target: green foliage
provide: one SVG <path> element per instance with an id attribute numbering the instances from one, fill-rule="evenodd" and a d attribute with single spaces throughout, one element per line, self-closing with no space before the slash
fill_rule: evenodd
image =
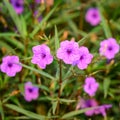
<path id="1" fill-rule="evenodd" d="M 105 39 L 112 37 L 116 39 L 120 45 L 120 34 L 119 36 L 120 28 L 120 10 L 119 12 L 120 5 L 120 1 L 110 0 L 102 0 L 98 1 L 94 0 L 53 0 L 54 2 L 51 6 L 47 2 L 38 4 L 35 3 L 35 0 L 24 0 L 24 11 L 22 14 L 18 15 L 15 11 L 9 0 L 2 0 L 0 3 L 0 65 L 2 62 L 2 58 L 7 55 L 15 55 L 19 56 L 23 70 L 14 77 L 9 77 L 4 73 L 0 72 L 0 120 L 27 120 L 80 120 L 119 120 L 120 118 L 120 53 L 117 54 L 113 60 L 109 61 L 104 57 L 99 56 L 99 52 L 100 42 Z M 71 40 L 71 39 L 76 41 L 81 46 L 86 46 L 89 50 L 94 56 L 92 63 L 88 67 L 87 69 L 83 70 L 78 69 L 76 66 L 67 65 L 60 60 L 56 56 L 56 52 L 60 46 L 60 42 L 66 40 Z M 91 116 L 89 117 L 84 114 L 86 111 L 94 109 L 94 107 L 76 110 L 76 106 L 78 105 L 79 98 L 88 99 L 92 98 L 86 94 L 83 89 L 84 81 L 87 76 L 94 76 L 99 84 L 99 88 L 96 94 L 93 98 L 96 99 L 99 105 L 106 104 L 112 104 L 112 108 L 106 112 L 107 114 L 106 116 L 98 115 Z M 31 62 L 32 54 L 32 47 L 41 44 L 47 44 L 50 48 L 52 54 L 54 58 L 52 64 L 47 66 L 46 69 L 40 69 L 37 65 L 33 65 Z M 28 81 L 32 81 L 33 85 L 39 88 L 39 98 L 30 102 L 25 101 L 24 96 L 24 84 Z M 94 27 L 85 21 L 85 15 L 88 8 L 95 7 L 99 9 L 101 17 L 101 23 Z M 38 12 L 37 16 L 33 15 L 36 10 Z M 41 15 L 42 17 L 41 21 L 38 19 Z M 52 0 L 45 0 L 50 1 Z"/>

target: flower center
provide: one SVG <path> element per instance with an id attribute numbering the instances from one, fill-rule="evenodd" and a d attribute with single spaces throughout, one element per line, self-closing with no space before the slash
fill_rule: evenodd
<path id="1" fill-rule="evenodd" d="M 109 52 L 110 51 L 113 49 L 110 45 L 108 48 Z"/>
<path id="2" fill-rule="evenodd" d="M 88 88 L 91 89 L 91 84 L 90 85 L 89 83 Z"/>
<path id="3" fill-rule="evenodd" d="M 12 63 L 8 63 L 8 67 L 12 68 L 11 67 L 14 65 Z"/>
<path id="4" fill-rule="evenodd" d="M 46 58 L 46 54 L 42 53 L 41 56 L 44 60 L 45 56 Z"/>
<path id="5" fill-rule="evenodd" d="M 95 14 L 94 12 L 92 16 L 94 17 L 92 18 L 94 18 L 98 17 L 97 16 L 96 12 Z"/>
<path id="6" fill-rule="evenodd" d="M 92 107 L 91 102 L 92 101 L 88 100 L 86 102 L 87 107 Z"/>
<path id="7" fill-rule="evenodd" d="M 83 60 L 84 58 L 84 56 L 82 54 L 80 57 L 80 60 Z"/>
<path id="8" fill-rule="evenodd" d="M 16 7 L 20 7 L 21 6 L 20 3 L 16 2 L 15 6 L 16 4 Z"/>
<path id="9" fill-rule="evenodd" d="M 67 53 L 70 54 L 72 53 L 72 50 L 71 49 L 67 49 Z"/>
<path id="10" fill-rule="evenodd" d="M 31 93 L 34 91 L 32 90 L 34 89 L 30 88 L 27 90 Z"/>

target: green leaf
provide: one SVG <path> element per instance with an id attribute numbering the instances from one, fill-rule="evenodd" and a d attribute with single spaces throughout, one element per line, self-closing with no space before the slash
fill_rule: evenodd
<path id="1" fill-rule="evenodd" d="M 78 29 L 76 25 L 72 20 L 68 20 L 68 24 L 72 30 L 73 34 L 77 36 L 76 37 L 79 35 L 82 35 L 83 37 L 87 35 L 88 34 Z"/>
<path id="2" fill-rule="evenodd" d="M 22 116 L 18 117 L 12 116 L 14 117 L 10 116 L 12 117 L 8 117 L 8 120 L 30 120 L 30 118 L 26 116 Z"/>
<path id="3" fill-rule="evenodd" d="M 0 37 L 20 37 L 20 35 L 15 33 L 11 33 L 9 32 L 7 33 L 0 33 Z"/>
<path id="4" fill-rule="evenodd" d="M 54 116 L 57 106 L 58 102 L 59 101 L 54 101 L 53 103 L 52 101 L 52 110 Z"/>
<path id="5" fill-rule="evenodd" d="M 46 91 L 49 92 L 50 92 L 50 90 L 47 86 L 43 85 L 34 85 L 37 87 L 41 88 L 41 89 Z"/>
<path id="6" fill-rule="evenodd" d="M 73 19 L 79 16 L 79 13 L 73 13 L 71 14 L 64 14 L 54 19 L 50 20 L 46 27 L 46 28 L 50 28 L 54 26 L 55 25 L 56 25 L 66 22 L 70 19 Z M 64 28 L 63 27 L 63 29 L 64 29 Z"/>
<path id="7" fill-rule="evenodd" d="M 18 30 L 22 37 L 26 37 L 24 36 L 25 34 L 25 29 L 22 28 L 26 28 L 23 26 L 25 25 L 22 18 L 21 20 L 20 18 L 16 13 L 14 9 L 11 4 L 10 4 L 8 0 L 3 0 L 4 3 L 6 7 L 7 8 L 10 15 L 12 19 Z"/>
<path id="8" fill-rule="evenodd" d="M 5 118 L 3 109 L 1 99 L 0 101 L 0 111 L 1 119 L 4 120 L 4 118 Z"/>
<path id="9" fill-rule="evenodd" d="M 98 107 L 93 107 L 91 108 L 87 108 L 79 110 L 76 110 L 65 114 L 60 118 L 65 119 L 67 119 L 72 117 L 83 113 L 89 110 L 92 110 Z"/>
<path id="10" fill-rule="evenodd" d="M 27 27 L 26 22 L 23 16 L 21 14 L 20 18 L 22 25 L 22 32 L 23 36 L 27 36 Z"/>
<path id="11" fill-rule="evenodd" d="M 110 82 L 111 82 L 109 78 L 105 78 L 103 82 L 104 95 L 104 98 L 106 98 L 108 93 L 109 85 L 110 87 Z"/>
<path id="12" fill-rule="evenodd" d="M 18 106 L 11 104 L 5 104 L 6 107 L 13 110 L 23 114 L 33 119 L 42 120 L 44 120 L 48 117 L 42 116 L 44 115 L 39 115 L 30 111 L 24 110 L 26 109 L 21 108 Z"/>
<path id="13" fill-rule="evenodd" d="M 108 23 L 107 19 L 104 17 L 103 12 L 104 10 L 101 4 L 98 2 L 98 8 L 100 12 L 101 20 L 102 24 L 101 24 L 105 34 L 106 38 L 108 38 L 112 37 L 112 34 L 110 29 Z"/>
<path id="14" fill-rule="evenodd" d="M 59 43 L 60 41 L 59 40 L 57 28 L 55 25 L 55 51 L 57 51 L 59 47 Z"/>
<path id="15" fill-rule="evenodd" d="M 24 64 L 21 64 L 22 66 L 28 69 L 38 73 L 48 78 L 54 80 L 52 79 L 56 79 L 54 77 L 47 73 L 41 70 L 38 70 L 32 67 L 28 66 Z"/>
<path id="16" fill-rule="evenodd" d="M 10 37 L 3 37 L 6 39 L 4 40 L 10 43 L 16 47 L 14 48 L 17 48 L 23 51 L 24 51 L 24 45 L 19 41 L 15 39 L 13 39 Z"/>
<path id="17" fill-rule="evenodd" d="M 75 100 L 71 100 L 62 98 L 58 99 L 61 101 L 59 102 L 68 103 L 72 103 L 77 101 Z"/>
<path id="18" fill-rule="evenodd" d="M 0 47 L 2 47 L 6 48 L 8 53 L 6 54 L 10 53 L 14 53 L 15 55 L 15 52 L 13 48 L 6 43 L 0 40 Z"/>
<path id="19" fill-rule="evenodd" d="M 47 22 L 47 21 L 51 16 L 56 9 L 57 8 L 57 4 L 46 16 L 47 17 L 44 17 L 40 23 L 36 26 L 30 35 L 30 37 L 32 37 L 33 38 L 36 33 L 40 30 L 45 22 Z"/>

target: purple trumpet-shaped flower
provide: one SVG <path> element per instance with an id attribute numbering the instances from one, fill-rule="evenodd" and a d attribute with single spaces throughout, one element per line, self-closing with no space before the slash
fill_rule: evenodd
<path id="1" fill-rule="evenodd" d="M 101 20 L 100 14 L 98 9 L 96 8 L 89 8 L 86 13 L 85 18 L 85 20 L 93 26 L 95 26 L 99 24 Z"/>
<path id="2" fill-rule="evenodd" d="M 107 110 L 113 106 L 111 104 L 107 104 L 99 105 L 97 101 L 94 99 L 85 100 L 81 98 L 78 103 L 76 109 L 78 110 L 79 109 L 90 108 L 94 108 L 90 110 L 87 110 L 85 113 L 86 116 L 91 116 L 101 114 L 104 116 L 106 116 L 106 110 Z"/>
<path id="3" fill-rule="evenodd" d="M 33 47 L 32 49 L 33 53 L 33 56 L 31 61 L 33 64 L 37 64 L 40 68 L 44 69 L 47 67 L 45 66 L 51 64 L 53 60 L 53 56 L 51 55 L 50 50 L 48 46 L 44 44 L 41 45 L 38 45 Z"/>
<path id="4" fill-rule="evenodd" d="M 10 0 L 10 2 L 12 5 L 17 14 L 21 14 L 23 12 L 24 8 L 23 4 L 24 6 L 24 0 Z"/>
<path id="5" fill-rule="evenodd" d="M 97 107 L 98 106 L 98 102 L 94 99 L 85 100 L 82 98 L 81 97 L 78 103 L 76 108 L 77 110 L 80 109 L 88 108 L 92 107 Z M 90 116 L 94 115 L 95 110 L 94 109 L 94 108 L 90 110 L 87 110 L 85 113 L 85 115 Z"/>
<path id="6" fill-rule="evenodd" d="M 31 82 L 27 82 L 25 83 L 24 96 L 25 100 L 29 102 L 33 100 L 36 100 L 38 98 L 39 94 L 39 88 L 38 88 L 34 86 L 33 86 Z"/>
<path id="7" fill-rule="evenodd" d="M 93 55 L 89 53 L 89 51 L 87 47 L 82 46 L 82 47 L 79 48 L 79 60 L 78 60 L 74 63 L 77 64 L 78 68 L 82 70 L 87 68 L 88 64 L 90 64 L 92 60 L 93 56 Z"/>
<path id="8" fill-rule="evenodd" d="M 79 58 L 79 47 L 78 43 L 72 40 L 70 41 L 66 40 L 60 43 L 60 47 L 57 51 L 57 58 L 61 59 L 62 60 L 67 64 L 73 64 L 75 60 L 76 62 Z"/>
<path id="9" fill-rule="evenodd" d="M 104 56 L 108 59 L 110 59 L 114 58 L 117 53 L 118 53 L 120 48 L 115 39 L 113 38 L 109 38 L 105 40 L 104 40 L 100 43 L 100 47 L 99 51 L 100 55 Z"/>
<path id="10" fill-rule="evenodd" d="M 105 104 L 103 105 L 102 105 L 95 109 L 94 112 L 96 114 L 102 114 L 102 116 L 106 116 L 106 110 L 107 110 L 113 106 L 110 104 Z"/>
<path id="11" fill-rule="evenodd" d="M 16 73 L 21 71 L 22 70 L 22 66 L 20 64 L 18 56 L 6 56 L 4 57 L 3 57 L 1 66 L 0 67 L 2 72 L 6 73 L 8 76 L 13 77 L 17 74 Z"/>
<path id="12" fill-rule="evenodd" d="M 34 1 L 38 4 L 41 3 L 41 0 L 36 0 Z"/>
<path id="13" fill-rule="evenodd" d="M 90 95 L 90 96 L 94 96 L 99 86 L 100 85 L 96 82 L 95 78 L 91 77 L 87 77 L 85 80 L 84 89 L 84 91 Z"/>

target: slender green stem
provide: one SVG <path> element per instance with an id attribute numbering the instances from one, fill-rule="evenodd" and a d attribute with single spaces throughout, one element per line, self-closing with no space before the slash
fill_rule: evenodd
<path id="1" fill-rule="evenodd" d="M 60 71 L 59 78 L 59 85 L 58 98 L 58 102 L 56 111 L 56 115 L 60 114 L 59 113 L 60 106 L 60 102 L 59 99 L 61 95 L 61 91 L 62 79 L 62 61 L 60 59 L 59 64 Z"/>

